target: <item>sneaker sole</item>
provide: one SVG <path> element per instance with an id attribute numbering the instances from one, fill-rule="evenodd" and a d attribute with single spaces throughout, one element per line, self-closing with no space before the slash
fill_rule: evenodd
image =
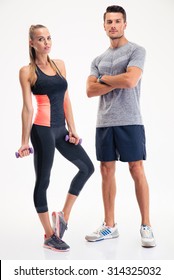
<path id="1" fill-rule="evenodd" d="M 118 234 L 117 236 L 113 236 L 103 237 L 96 239 L 94 239 L 92 240 L 85 237 L 85 239 L 89 242 L 96 242 L 110 239 L 118 238 L 119 236 Z"/>
<path id="2" fill-rule="evenodd" d="M 70 248 L 62 250 L 57 249 L 50 246 L 44 245 L 42 246 L 45 248 L 53 251 L 60 252 L 66 252 L 70 250 Z"/>
<path id="3" fill-rule="evenodd" d="M 142 245 L 141 243 L 142 247 L 147 248 L 155 247 L 157 245 L 154 243 L 150 243 L 146 242 L 148 243 L 142 242 Z"/>
<path id="4" fill-rule="evenodd" d="M 59 216 L 58 213 L 54 212 L 52 214 L 53 228 L 54 231 L 57 236 L 57 237 L 61 237 L 59 235 L 60 229 L 59 224 L 60 224 L 59 220 Z"/>

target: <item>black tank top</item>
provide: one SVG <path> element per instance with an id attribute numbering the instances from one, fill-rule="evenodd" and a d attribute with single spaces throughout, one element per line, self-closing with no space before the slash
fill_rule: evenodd
<path id="1" fill-rule="evenodd" d="M 65 125 L 64 106 L 64 96 L 67 89 L 67 82 L 65 78 L 57 74 L 50 76 L 42 72 L 40 68 L 37 66 L 36 72 L 37 78 L 36 83 L 31 88 L 32 92 L 36 98 L 37 104 L 37 111 L 34 123 L 39 125 L 53 127 L 58 127 L 64 125 Z"/>

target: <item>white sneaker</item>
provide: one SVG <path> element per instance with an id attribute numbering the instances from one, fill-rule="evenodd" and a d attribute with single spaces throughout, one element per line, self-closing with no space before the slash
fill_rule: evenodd
<path id="1" fill-rule="evenodd" d="M 107 239 L 116 238 L 120 235 L 119 234 L 117 227 L 117 224 L 113 225 L 115 226 L 113 227 L 106 226 L 106 223 L 103 223 L 102 226 L 100 226 L 97 230 L 90 234 L 85 236 L 85 239 L 88 241 L 92 242 L 99 241 Z"/>
<path id="2" fill-rule="evenodd" d="M 156 245 L 156 244 L 152 230 L 153 229 L 149 226 L 145 225 L 141 225 L 140 231 L 141 237 L 141 242 L 143 247 L 155 247 Z"/>

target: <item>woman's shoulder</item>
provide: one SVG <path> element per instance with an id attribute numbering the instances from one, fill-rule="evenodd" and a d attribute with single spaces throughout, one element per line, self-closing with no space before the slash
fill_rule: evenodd
<path id="1" fill-rule="evenodd" d="M 60 68 L 61 67 L 65 67 L 65 64 L 63 60 L 59 59 L 52 59 L 56 65 Z"/>
<path id="2" fill-rule="evenodd" d="M 19 71 L 20 74 L 25 75 L 29 75 L 30 73 L 30 65 L 25 65 L 27 66 L 22 66 Z"/>
<path id="3" fill-rule="evenodd" d="M 19 71 L 19 77 L 21 81 L 27 81 L 27 83 L 30 79 L 30 65 L 26 65 L 28 66 L 22 66 Z"/>
<path id="4" fill-rule="evenodd" d="M 55 63 L 57 67 L 63 75 L 64 75 L 66 71 L 65 68 L 65 64 L 63 60 L 59 59 L 52 59 L 54 63 Z"/>

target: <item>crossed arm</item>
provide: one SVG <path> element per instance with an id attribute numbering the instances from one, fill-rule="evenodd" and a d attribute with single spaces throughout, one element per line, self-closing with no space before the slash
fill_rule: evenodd
<path id="1" fill-rule="evenodd" d="M 131 88 L 135 87 L 140 79 L 142 74 L 142 70 L 140 68 L 136 67 L 128 67 L 127 72 L 120 74 L 112 76 L 108 75 L 103 75 L 101 79 L 105 84 L 101 84 L 95 76 L 89 76 L 87 80 L 87 96 L 89 97 L 100 96 L 106 94 L 114 89 L 119 88 Z"/>

